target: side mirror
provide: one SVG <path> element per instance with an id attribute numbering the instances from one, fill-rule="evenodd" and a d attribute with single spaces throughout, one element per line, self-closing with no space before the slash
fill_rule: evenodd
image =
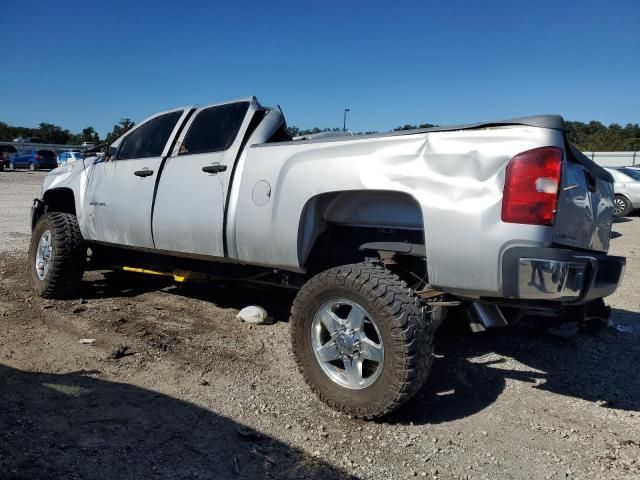
<path id="1" fill-rule="evenodd" d="M 110 158 L 114 158 L 116 156 L 117 152 L 118 149 L 115 147 L 109 146 L 108 151 L 108 155 Z"/>

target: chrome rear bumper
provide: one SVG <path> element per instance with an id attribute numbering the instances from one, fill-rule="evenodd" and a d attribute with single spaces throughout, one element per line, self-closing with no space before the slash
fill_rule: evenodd
<path id="1" fill-rule="evenodd" d="M 503 258 L 503 284 L 504 296 L 508 298 L 534 300 L 547 300 L 572 303 L 583 303 L 612 294 L 621 282 L 624 272 L 626 261 L 624 257 L 617 257 L 600 254 L 585 253 L 565 249 L 514 247 L 506 252 Z"/>
<path id="2" fill-rule="evenodd" d="M 574 298 L 578 298 L 583 288 L 588 264 L 584 262 L 569 262 L 565 261 L 531 258 L 520 258 L 518 266 L 518 293 L 520 298 L 558 300 Z"/>

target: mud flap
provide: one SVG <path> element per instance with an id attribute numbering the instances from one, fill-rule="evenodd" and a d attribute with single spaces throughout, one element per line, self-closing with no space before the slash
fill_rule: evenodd
<path id="1" fill-rule="evenodd" d="M 31 231 L 33 231 L 38 220 L 45 212 L 45 203 L 41 200 L 37 198 L 33 200 L 33 204 L 30 211 L 30 219 Z"/>

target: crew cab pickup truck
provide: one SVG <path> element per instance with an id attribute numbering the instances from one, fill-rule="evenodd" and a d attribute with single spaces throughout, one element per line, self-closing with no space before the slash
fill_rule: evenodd
<path id="1" fill-rule="evenodd" d="M 508 324 L 525 312 L 579 318 L 603 318 L 607 312 L 601 299 L 615 291 L 624 272 L 625 259 L 607 255 L 614 208 L 612 176 L 580 153 L 565 137 L 562 117 L 549 115 L 486 123 L 375 134 L 290 140 L 281 109 L 262 107 L 254 97 L 203 107 L 187 107 L 159 113 L 140 123 L 108 147 L 105 157 L 82 160 L 56 169 L 46 177 L 41 198 L 32 207 L 33 232 L 28 261 L 31 286 L 44 298 L 61 298 L 73 295 L 86 269 L 110 267 L 161 272 L 186 281 L 237 279 L 298 289 L 289 317 L 294 356 L 306 381 L 323 402 L 351 415 L 372 419 L 389 413 L 415 394 L 425 382 L 432 364 L 434 331 L 447 317 L 448 309 L 463 309 L 475 331 Z"/>

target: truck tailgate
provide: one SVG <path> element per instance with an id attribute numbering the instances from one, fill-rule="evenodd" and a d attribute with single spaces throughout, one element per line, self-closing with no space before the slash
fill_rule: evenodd
<path id="1" fill-rule="evenodd" d="M 614 210 L 613 201 L 614 197 L 613 180 L 608 172 L 594 163 L 567 141 L 565 145 L 565 154 L 566 160 L 563 171 L 557 210 L 553 240 L 555 243 L 581 249 L 605 252 L 608 250 Z"/>

